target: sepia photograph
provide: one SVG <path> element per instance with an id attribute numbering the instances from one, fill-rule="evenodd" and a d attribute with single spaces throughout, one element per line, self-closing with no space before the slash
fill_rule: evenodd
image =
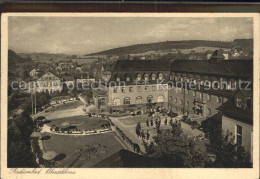
<path id="1" fill-rule="evenodd" d="M 6 148 L 6 166 L 14 173 L 24 172 L 20 168 L 48 168 L 51 174 L 57 167 L 66 170 L 76 168 L 245 168 L 253 168 L 255 148 L 254 144 L 255 136 L 254 102 L 255 92 L 260 94 L 254 85 L 255 46 L 256 42 L 254 32 L 255 16 L 206 15 L 196 16 L 116 15 L 106 16 L 98 14 L 85 16 L 61 15 L 11 15 L 7 17 L 7 38 L 6 55 L 7 78 L 5 82 L 8 86 L 7 94 L 7 119 L 1 119 L 7 121 Z"/>

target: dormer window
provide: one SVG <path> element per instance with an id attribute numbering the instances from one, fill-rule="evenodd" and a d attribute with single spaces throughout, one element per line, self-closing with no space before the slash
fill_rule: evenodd
<path id="1" fill-rule="evenodd" d="M 151 78 L 153 79 L 151 80 L 156 80 L 156 74 L 152 74 Z"/>
<path id="2" fill-rule="evenodd" d="M 130 77 L 126 77 L 126 81 L 130 82 L 128 81 L 130 81 Z"/>
<path id="3" fill-rule="evenodd" d="M 117 77 L 116 80 L 118 83 L 120 81 L 120 77 Z"/>
<path id="4" fill-rule="evenodd" d="M 147 74 L 145 74 L 145 81 L 148 81 L 149 79 L 149 75 Z"/>
<path id="5" fill-rule="evenodd" d="M 240 108 L 242 107 L 242 99 L 240 98 L 236 98 L 236 106 Z"/>
<path id="6" fill-rule="evenodd" d="M 160 73 L 159 76 L 159 80 L 163 80 L 163 74 Z"/>
<path id="7" fill-rule="evenodd" d="M 137 80 L 140 81 L 141 81 L 141 74 L 138 74 L 137 76 Z"/>

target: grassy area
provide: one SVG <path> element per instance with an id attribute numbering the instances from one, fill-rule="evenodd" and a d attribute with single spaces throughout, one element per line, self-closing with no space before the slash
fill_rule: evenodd
<path id="1" fill-rule="evenodd" d="M 59 154 L 64 154 L 65 158 L 59 161 L 59 166 L 62 167 L 68 168 L 69 167 L 77 168 L 82 167 L 90 167 L 100 161 L 120 150 L 124 148 L 123 147 L 115 137 L 115 133 L 105 133 L 107 134 L 103 134 L 88 136 L 68 136 L 56 135 L 52 134 L 50 139 L 44 141 L 44 149 L 47 151 L 54 151 L 58 153 Z M 107 153 L 100 154 L 98 157 L 84 160 L 79 160 L 78 150 L 83 148 L 86 145 L 93 145 L 96 144 L 101 144 L 101 145 L 106 147 Z"/>
<path id="2" fill-rule="evenodd" d="M 76 108 L 84 104 L 80 101 L 69 101 L 71 102 L 67 102 L 61 105 L 55 106 L 54 108 L 50 109 L 50 112 L 60 111 L 70 109 Z"/>
<path id="3" fill-rule="evenodd" d="M 104 119 L 92 117 L 82 116 L 75 116 L 71 117 L 60 118 L 53 120 L 49 123 L 46 124 L 50 126 L 55 125 L 61 127 L 63 122 L 68 122 L 73 126 L 78 126 L 76 127 L 80 130 L 84 130 L 99 129 L 101 128 L 102 124 L 108 124 L 108 121 L 104 120 Z"/>
<path id="4" fill-rule="evenodd" d="M 131 125 L 139 123 L 137 122 L 144 123 L 145 123 L 148 117 L 148 115 L 142 115 L 138 116 L 133 116 L 125 117 L 121 119 L 118 120 L 123 123 L 125 125 Z"/>

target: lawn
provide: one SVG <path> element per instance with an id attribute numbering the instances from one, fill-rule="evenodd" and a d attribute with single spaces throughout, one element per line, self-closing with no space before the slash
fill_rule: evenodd
<path id="1" fill-rule="evenodd" d="M 54 151 L 58 154 L 65 154 L 63 159 L 59 161 L 59 167 L 63 167 L 68 168 L 70 167 L 75 168 L 90 167 L 97 163 L 98 162 L 106 158 L 116 152 L 122 149 L 123 149 L 123 147 L 116 138 L 114 133 L 107 133 L 105 134 L 101 134 L 89 136 L 66 136 L 51 134 L 50 139 L 44 141 L 44 150 L 47 151 Z M 98 145 L 99 145 L 106 149 L 106 153 L 102 152 L 97 156 L 85 159 L 80 159 L 79 151 L 87 145 L 89 146 Z"/>
<path id="2" fill-rule="evenodd" d="M 49 110 L 51 112 L 66 110 L 76 108 L 83 105 L 84 104 L 80 101 L 71 101 L 67 102 L 61 105 L 58 105 L 54 107 Z"/>
<path id="3" fill-rule="evenodd" d="M 108 121 L 105 120 L 100 118 L 90 117 L 85 116 L 81 115 L 79 116 L 75 116 L 71 117 L 59 118 L 54 120 L 50 120 L 52 121 L 46 124 L 49 126 L 50 126 L 54 125 L 60 127 L 62 127 L 62 123 L 67 122 L 68 122 L 73 126 L 78 126 L 76 127 L 80 130 L 84 130 L 99 129 L 101 128 L 102 124 L 108 124 Z"/>
<path id="4" fill-rule="evenodd" d="M 128 125 L 133 125 L 139 123 L 137 122 L 144 123 L 145 123 L 148 117 L 148 115 L 141 115 L 139 116 L 133 116 L 123 117 L 120 119 L 119 120 L 120 122 L 127 126 Z"/>

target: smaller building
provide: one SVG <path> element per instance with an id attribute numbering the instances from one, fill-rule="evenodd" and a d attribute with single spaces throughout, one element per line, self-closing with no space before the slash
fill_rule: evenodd
<path id="1" fill-rule="evenodd" d="M 44 72 L 38 69 L 35 69 L 34 67 L 34 69 L 29 72 L 31 73 L 29 73 L 31 77 L 39 76 L 43 74 Z"/>
<path id="2" fill-rule="evenodd" d="M 250 153 L 251 154 L 251 158 L 252 160 L 253 144 L 253 100 L 252 91 L 246 90 L 238 90 L 231 99 L 218 108 L 218 110 L 222 112 L 222 128 L 223 132 L 227 132 L 225 131 L 231 132 L 235 140 L 235 143 L 244 147 L 246 151 Z"/>
<path id="3" fill-rule="evenodd" d="M 82 67 L 80 65 L 76 66 L 76 70 L 75 68 L 76 72 L 81 73 L 82 71 Z"/>
<path id="4" fill-rule="evenodd" d="M 101 89 L 97 90 L 93 90 L 93 98 L 94 104 L 97 110 L 97 112 L 102 113 L 107 112 L 108 98 L 108 91 L 104 90 L 100 90 Z"/>

